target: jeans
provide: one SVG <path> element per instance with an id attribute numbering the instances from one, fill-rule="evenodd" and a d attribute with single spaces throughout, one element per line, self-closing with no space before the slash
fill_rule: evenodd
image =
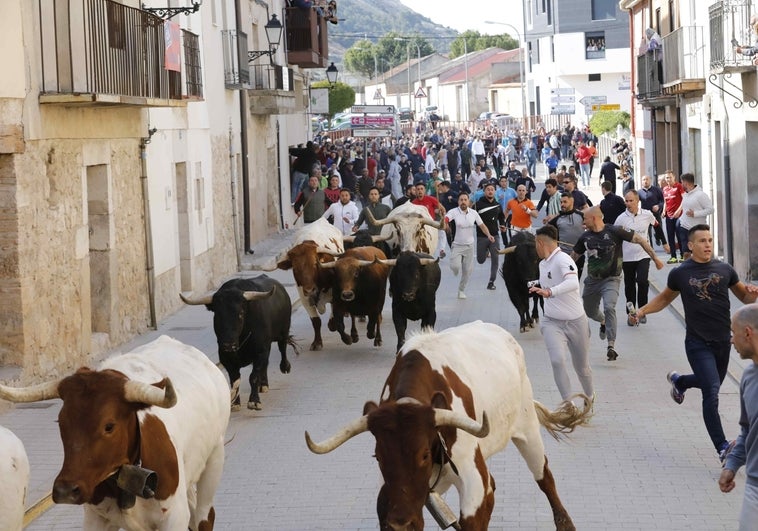
<path id="1" fill-rule="evenodd" d="M 590 167 L 589 163 L 585 164 L 580 164 L 579 167 L 582 181 L 582 185 L 585 187 L 589 186 L 590 182 Z"/>
<path id="2" fill-rule="evenodd" d="M 683 256 L 683 252 L 687 249 L 686 240 L 683 242 L 678 238 L 677 229 L 677 219 L 665 217 L 667 238 L 670 248 L 670 256 L 675 259 L 677 255 L 676 249 L 676 245 L 678 242 L 680 249 L 680 256 Z"/>
<path id="3" fill-rule="evenodd" d="M 716 450 L 719 451 L 726 441 L 718 409 L 719 399 L 719 390 L 727 372 L 731 347 L 730 340 L 716 341 L 705 341 L 697 337 L 689 336 L 685 338 L 685 349 L 693 374 L 681 375 L 676 381 L 676 386 L 679 391 L 683 392 L 690 388 L 699 388 L 702 393 L 702 413 L 704 422 L 709 435 Z"/>
<path id="4" fill-rule="evenodd" d="M 680 251 L 683 258 L 685 253 L 689 253 L 688 241 L 688 237 L 689 229 L 681 226 L 680 220 L 677 218 L 676 225 L 676 232 L 677 238 L 680 243 Z"/>
<path id="5" fill-rule="evenodd" d="M 491 243 L 487 237 L 477 237 L 477 261 L 479 264 L 483 264 L 487 257 L 487 251 L 489 251 L 491 264 L 489 282 L 494 282 L 496 278 L 498 270 L 499 254 L 498 256 L 499 244 L 497 236 L 495 234 L 495 241 Z"/>
<path id="6" fill-rule="evenodd" d="M 587 317 L 601 323 L 605 321 L 608 346 L 614 346 L 617 328 L 616 311 L 615 309 L 619 293 L 619 289 L 621 280 L 619 276 L 615 276 L 602 279 L 594 279 L 588 276 L 584 282 L 584 289 L 582 296 L 584 309 Z M 602 311 L 600 307 L 601 300 L 603 307 Z"/>
<path id="7" fill-rule="evenodd" d="M 308 174 L 297 171 L 293 171 L 293 180 L 291 192 L 291 203 L 295 202 L 300 192 L 309 178 Z"/>
<path id="8" fill-rule="evenodd" d="M 632 302 L 637 309 L 648 303 L 649 282 L 648 279 L 651 258 L 646 258 L 641 260 L 633 262 L 623 262 L 624 284 L 625 297 L 627 303 Z"/>
<path id="9" fill-rule="evenodd" d="M 755 529 L 755 524 L 758 520 L 758 485 L 754 485 L 746 482 L 742 508 L 739 521 L 739 531 L 750 531 Z"/>
<path id="10" fill-rule="evenodd" d="M 536 178 L 536 167 L 537 157 L 536 152 L 532 152 L 530 151 L 527 155 L 527 170 L 530 176 L 534 179 Z"/>

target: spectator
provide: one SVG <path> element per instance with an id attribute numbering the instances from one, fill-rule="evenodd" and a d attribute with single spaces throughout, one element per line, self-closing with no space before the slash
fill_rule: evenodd
<path id="1" fill-rule="evenodd" d="M 687 236 L 690 229 L 695 226 L 707 224 L 707 217 L 715 211 L 710 198 L 696 183 L 694 175 L 690 173 L 681 174 L 681 184 L 684 190 L 682 197 L 682 201 L 678 210 L 678 227 L 677 229 L 679 241 L 687 241 Z M 689 252 L 685 250 L 683 255 L 685 259 L 689 258 Z"/>

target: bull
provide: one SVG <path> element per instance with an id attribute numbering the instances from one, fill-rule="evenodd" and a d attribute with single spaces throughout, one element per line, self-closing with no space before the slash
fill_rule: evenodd
<path id="1" fill-rule="evenodd" d="M 391 211 L 387 217 L 379 220 L 375 219 L 369 210 L 366 211 L 367 222 L 374 226 L 382 226 L 381 236 L 385 239 L 390 251 L 390 256 L 395 257 L 402 251 L 409 251 L 422 253 L 430 255 L 436 251 L 439 231 L 445 228 L 444 217 L 439 223 L 433 220 L 426 207 L 406 202 Z"/>
<path id="2" fill-rule="evenodd" d="M 239 385 L 241 376 L 240 368 L 253 364 L 249 380 L 251 391 L 247 405 L 248 409 L 262 409 L 259 393 L 268 391 L 267 371 L 272 342 L 277 343 L 281 356 L 280 371 L 285 374 L 290 372 L 291 366 L 286 353 L 287 345 L 291 345 L 299 355 L 298 347 L 290 333 L 292 306 L 290 298 L 282 284 L 264 275 L 249 279 L 240 278 L 227 281 L 216 291 L 197 298 L 189 298 L 180 294 L 182 301 L 189 305 L 203 305 L 214 314 L 213 325 L 218 345 L 219 359 L 228 374 L 232 388 L 232 406 L 235 411 L 240 409 Z"/>
<path id="3" fill-rule="evenodd" d="M 310 318 L 314 333 L 314 339 L 310 346 L 310 350 L 316 351 L 324 348 L 321 333 L 321 314 L 325 313 L 327 304 L 331 303 L 332 297 L 331 289 L 332 285 L 331 270 L 318 268 L 319 263 L 335 261 L 333 255 L 344 252 L 343 236 L 340 230 L 331 225 L 324 219 L 320 219 L 301 229 L 296 236 L 293 247 L 282 256 L 278 257 L 275 269 L 292 270 L 302 304 Z"/>
<path id="4" fill-rule="evenodd" d="M 397 351 L 404 345 L 408 320 L 421 320 L 421 328 L 434 327 L 436 323 L 436 293 L 440 285 L 441 275 L 439 260 L 425 254 L 402 251 L 396 259 L 380 260 L 381 263 L 393 267 L 389 277 L 390 293 L 392 300 L 392 316 L 397 338 Z"/>
<path id="5" fill-rule="evenodd" d="M 545 454 L 540 424 L 556 437 L 587 422 L 591 416 L 589 399 L 583 395 L 585 407 L 581 410 L 568 401 L 553 412 L 533 399 L 532 388 L 527 374 L 523 350 L 510 334 L 498 326 L 477 321 L 437 333 L 427 329 L 408 340 L 398 355 L 383 388 L 379 404 L 369 401 L 364 406 L 363 415 L 323 442 L 314 443 L 307 431 L 305 437 L 309 449 L 318 455 L 330 452 L 361 432 L 370 431 L 376 439 L 375 454 L 384 482 L 378 495 L 377 512 L 381 530 L 418 530 L 424 527 L 422 510 L 430 493 L 444 493 L 452 484 L 457 487 L 460 502 L 459 525 L 462 530 L 487 530 L 494 506 L 495 483 L 486 466 L 486 460 L 513 441 L 552 508 L 556 528 L 561 531 L 575 530 L 572 520 L 560 500 Z"/>
<path id="6" fill-rule="evenodd" d="M 15 434 L 0 425 L 0 477 L 2 481 L 0 485 L 0 529 L 11 531 L 20 531 L 23 527 L 25 505 L 30 473 L 29 461 L 23 444 Z"/>
<path id="7" fill-rule="evenodd" d="M 529 293 L 529 281 L 539 280 L 539 258 L 536 251 L 535 236 L 529 232 L 521 231 L 511 237 L 511 245 L 499 251 L 504 257 L 501 273 L 510 299 L 518 313 L 520 322 L 519 327 L 521 333 L 526 332 L 528 328 L 533 328 L 539 320 L 538 304 L 544 310 L 544 301 L 541 296 Z M 530 315 L 529 308 L 529 302 L 531 298 L 533 307 Z"/>
<path id="8" fill-rule="evenodd" d="M 333 291 L 334 328 L 340 335 L 343 342 L 349 345 L 359 340 L 355 324 L 355 316 L 368 316 L 367 337 L 374 340 L 374 346 L 382 346 L 381 328 L 382 312 L 386 295 L 386 289 L 389 267 L 377 262 L 386 258 L 382 251 L 374 247 L 360 247 L 347 250 L 336 262 L 320 264 L 322 268 L 334 270 Z M 346 314 L 351 316 L 352 324 L 350 336 L 345 331 L 343 319 Z"/>
<path id="9" fill-rule="evenodd" d="M 214 495 L 221 478 L 224 462 L 224 437 L 229 420 L 230 400 L 226 379 L 219 369 L 200 351 L 165 336 L 125 354 L 108 359 L 96 371 L 85 367 L 62 379 L 26 388 L 0 387 L 0 398 L 16 402 L 30 402 L 59 398 L 64 402 L 57 418 L 64 452 L 63 465 L 53 484 L 52 497 L 55 503 L 84 505 L 83 529 L 212 530 L 215 521 Z"/>

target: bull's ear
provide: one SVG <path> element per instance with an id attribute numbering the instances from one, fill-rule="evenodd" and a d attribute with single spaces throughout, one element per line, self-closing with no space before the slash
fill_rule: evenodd
<path id="1" fill-rule="evenodd" d="M 290 260 L 289 259 L 285 259 L 277 263 L 277 268 L 284 270 L 288 270 L 292 268 L 292 264 Z"/>
<path id="2" fill-rule="evenodd" d="M 378 408 L 378 406 L 374 401 L 369 401 L 364 404 L 363 413 L 363 415 L 367 415 Z"/>
<path id="3" fill-rule="evenodd" d="M 451 409 L 447 399 L 444 394 L 440 392 L 436 392 L 433 396 L 431 402 L 432 407 L 436 409 Z"/>

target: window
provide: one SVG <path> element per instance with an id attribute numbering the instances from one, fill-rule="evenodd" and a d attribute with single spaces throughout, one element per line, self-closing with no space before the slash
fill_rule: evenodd
<path id="1" fill-rule="evenodd" d="M 613 0 L 592 0 L 592 20 L 601 20 L 616 19 L 616 7 L 619 1 Z"/>
<path id="2" fill-rule="evenodd" d="M 589 74 L 588 77 L 588 82 L 597 82 L 601 81 L 601 74 L 597 73 L 595 74 Z"/>
<path id="3" fill-rule="evenodd" d="M 550 36 L 550 46 L 551 58 L 551 62 L 555 62 L 555 49 L 554 36 Z"/>
<path id="4" fill-rule="evenodd" d="M 552 12 L 553 0 L 548 0 L 547 9 L 547 25 L 549 26 L 553 24 L 553 22 L 552 17 L 553 19 Z"/>
<path id="5" fill-rule="evenodd" d="M 585 39 L 586 59 L 590 60 L 593 59 L 601 59 L 605 58 L 605 43 L 604 32 L 589 32 L 585 34 Z"/>

